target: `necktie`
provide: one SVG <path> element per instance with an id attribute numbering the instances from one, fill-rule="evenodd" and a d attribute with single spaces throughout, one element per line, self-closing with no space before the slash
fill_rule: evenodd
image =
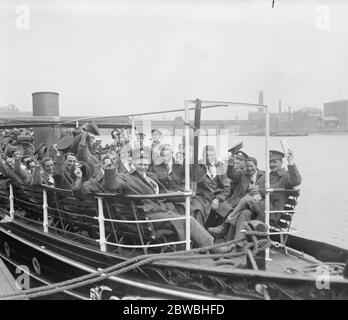
<path id="1" fill-rule="evenodd" d="M 213 179 L 214 177 L 215 179 L 216 173 L 216 169 L 214 165 L 209 164 L 208 167 L 209 176 Z"/>
<path id="2" fill-rule="evenodd" d="M 159 192 L 159 188 L 156 182 L 147 176 L 146 175 L 144 176 L 145 178 L 154 190 L 157 195 Z"/>

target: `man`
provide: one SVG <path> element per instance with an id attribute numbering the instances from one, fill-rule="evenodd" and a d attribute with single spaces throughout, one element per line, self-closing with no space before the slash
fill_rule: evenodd
<path id="1" fill-rule="evenodd" d="M 54 165 L 54 173 L 55 187 L 63 189 L 70 189 L 76 177 L 74 173 L 75 165 L 77 161 L 76 157 L 73 153 L 69 153 L 65 154 L 57 149 Z"/>
<path id="2" fill-rule="evenodd" d="M 32 181 L 30 176 L 26 171 L 26 170 L 21 167 L 21 159 L 20 155 L 18 151 L 17 151 L 15 152 L 14 153 L 14 157 L 10 158 L 8 157 L 4 162 L 1 158 L 0 161 L 0 169 L 1 177 L 4 178 L 8 178 L 10 179 L 12 183 L 18 184 L 22 184 L 23 183 L 28 184 Z"/>
<path id="3" fill-rule="evenodd" d="M 70 150 L 74 140 L 72 136 L 66 135 L 59 139 L 58 143 L 51 146 L 50 149 L 53 156 L 54 153 L 54 161 L 53 176 L 55 183 L 55 187 L 63 189 L 70 189 L 72 184 L 76 177 L 74 174 L 75 164 L 77 159 L 74 153 L 68 151 Z"/>
<path id="4" fill-rule="evenodd" d="M 212 210 L 218 210 L 220 203 L 224 202 L 231 192 L 230 180 L 227 178 L 224 163 L 216 161 L 216 156 L 215 147 L 208 145 L 203 148 L 203 158 L 195 169 L 196 171 L 197 186 L 196 195 L 192 197 L 191 204 L 191 212 L 193 217 L 204 226 Z"/>
<path id="5" fill-rule="evenodd" d="M 258 169 L 258 164 L 256 158 L 252 157 L 248 157 L 248 158 L 246 161 L 246 168 L 247 174 L 249 178 L 250 182 L 250 188 L 248 189 L 253 189 L 257 184 L 257 183 L 262 176 L 263 176 L 265 172 L 262 170 Z"/>
<path id="6" fill-rule="evenodd" d="M 147 171 L 151 162 L 151 148 L 139 148 L 134 150 L 132 155 L 135 168 L 134 173 L 126 173 L 116 176 L 114 168 L 109 168 L 105 170 L 105 179 L 104 188 L 111 192 L 116 192 L 122 195 L 134 194 L 145 195 L 157 194 L 164 190 L 164 186 L 159 182 L 155 175 Z M 176 218 L 181 216 L 174 212 L 172 206 L 169 206 L 165 203 L 154 200 L 144 199 L 143 209 L 150 219 L 162 219 L 170 217 Z M 190 222 L 191 234 L 191 239 L 197 247 L 211 246 L 214 243 L 213 238 L 195 219 L 191 218 Z M 168 222 L 155 222 L 155 228 L 163 227 L 173 229 L 176 233 L 179 241 L 185 240 L 185 220 L 176 220 Z M 223 253 L 231 250 L 231 246 L 216 248 L 213 252 Z"/>
<path id="7" fill-rule="evenodd" d="M 53 175 L 53 171 L 54 163 L 52 158 L 46 157 L 42 160 L 42 168 L 38 163 L 35 167 L 33 175 L 33 179 L 32 184 L 35 185 L 39 185 L 44 184 L 49 185 L 54 187 L 55 185 L 55 181 Z"/>
<path id="8" fill-rule="evenodd" d="M 181 164 L 177 164 L 173 156 L 173 151 L 169 143 L 161 146 L 160 150 L 161 164 L 155 165 L 151 167 L 150 171 L 154 173 L 157 177 L 159 181 L 163 184 L 166 189 L 170 191 L 184 191 L 185 178 L 185 174 L 183 166 Z"/>
<path id="9" fill-rule="evenodd" d="M 259 193 L 259 188 L 256 184 L 264 173 L 264 171 L 257 169 L 257 160 L 253 157 L 249 157 L 246 153 L 239 151 L 234 155 L 235 159 L 235 162 L 237 165 L 229 170 L 229 175 L 231 179 L 232 193 L 221 205 L 217 211 L 218 214 L 225 220 L 226 218 L 238 204 L 246 195 L 255 195 Z M 208 230 L 210 233 L 216 236 L 223 235 L 226 233 L 230 226 L 228 223 L 223 223 L 216 227 L 209 227 Z"/>
<path id="10" fill-rule="evenodd" d="M 244 197 L 239 203 L 233 211 L 227 218 L 225 222 L 231 225 L 234 230 L 235 231 L 230 233 L 231 238 L 238 239 L 243 237 L 242 230 L 245 222 L 255 219 L 263 221 L 265 220 L 265 175 L 263 175 L 256 184 L 258 187 L 260 192 L 252 196 L 249 195 Z M 270 150 L 270 160 L 269 164 L 270 170 L 270 188 L 284 188 L 286 189 L 293 188 L 301 184 L 301 176 L 294 162 L 294 154 L 290 149 L 287 154 L 288 166 L 288 171 L 283 166 L 283 158 L 285 157 L 284 153 L 274 150 Z M 285 192 L 275 192 L 270 195 L 270 211 L 284 210 L 284 206 L 288 198 L 288 194 Z M 270 222 L 279 220 L 281 213 L 272 213 L 270 216 Z M 225 231 L 227 228 L 220 228 Z"/>
<path id="11" fill-rule="evenodd" d="M 176 163 L 183 165 L 184 163 L 184 152 L 178 151 L 176 154 L 175 161 L 176 159 Z"/>
<path id="12" fill-rule="evenodd" d="M 119 174 L 124 173 L 126 172 L 131 173 L 135 170 L 132 159 L 132 149 L 122 149 L 120 153 L 120 155 L 116 162 L 115 167 L 116 165 L 116 172 Z"/>
<path id="13" fill-rule="evenodd" d="M 91 178 L 90 171 L 90 166 L 85 163 L 81 162 L 77 162 L 75 167 L 74 174 L 76 178 L 71 187 L 74 196 L 78 198 L 90 198 L 93 194 L 98 193 L 104 193 L 107 191 L 103 187 L 103 174 L 98 174 Z M 103 161 L 104 170 L 111 166 L 111 161 L 109 158 L 105 158 Z"/>
<path id="14" fill-rule="evenodd" d="M 151 162 L 153 166 L 160 164 L 161 160 L 160 152 L 161 144 L 161 138 L 162 134 L 160 130 L 158 129 L 152 129 L 151 132 L 152 137 L 151 154 Z"/>
<path id="15" fill-rule="evenodd" d="M 135 144 L 137 147 L 138 148 L 143 148 L 144 146 L 144 141 L 146 134 L 145 134 L 142 132 L 137 132 L 136 134 L 136 138 L 137 138 L 135 142 Z"/>

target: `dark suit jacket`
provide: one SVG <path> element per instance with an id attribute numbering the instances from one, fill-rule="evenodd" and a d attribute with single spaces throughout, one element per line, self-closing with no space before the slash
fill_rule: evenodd
<path id="1" fill-rule="evenodd" d="M 197 186 L 196 195 L 192 198 L 191 207 L 192 212 L 196 210 L 202 211 L 205 221 L 210 214 L 212 202 L 215 198 L 219 199 L 220 204 L 224 202 L 231 192 L 231 186 L 230 181 L 227 177 L 225 167 L 223 163 L 219 163 L 217 166 L 217 174 L 215 178 L 211 179 L 207 174 L 207 167 L 203 164 L 199 164 L 196 170 L 197 174 Z"/>
<path id="2" fill-rule="evenodd" d="M 168 173 L 167 167 L 163 162 L 159 165 L 151 166 L 150 171 L 155 174 L 160 182 L 164 185 L 167 190 L 174 191 L 184 191 L 185 177 L 185 173 L 183 165 L 179 164 L 176 164 L 174 158 L 173 161 L 172 172 Z"/>
<path id="3" fill-rule="evenodd" d="M 302 180 L 301 176 L 296 165 L 288 165 L 288 170 L 283 168 L 276 172 L 270 172 L 270 188 L 293 188 L 300 185 Z M 287 201 L 289 193 L 285 192 L 275 192 L 270 194 L 270 198 L 271 210 L 283 210 L 284 206 Z M 264 197 L 265 194 L 265 175 L 263 175 L 256 184 L 260 186 L 260 190 Z"/>
<path id="4" fill-rule="evenodd" d="M 53 175 L 55 182 L 55 187 L 63 189 L 70 189 L 76 177 L 75 177 L 73 173 L 65 168 L 64 157 L 63 153 L 59 156 L 55 156 L 54 169 L 54 175 Z"/>

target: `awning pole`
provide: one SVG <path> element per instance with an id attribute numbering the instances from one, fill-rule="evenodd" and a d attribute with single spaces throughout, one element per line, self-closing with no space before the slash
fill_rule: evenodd
<path id="1" fill-rule="evenodd" d="M 185 159 L 185 192 L 190 192 L 190 158 L 189 137 L 189 131 L 190 127 L 189 118 L 189 102 L 185 100 Z M 186 196 L 185 199 L 185 205 L 186 227 L 186 250 L 190 250 L 190 238 L 191 240 L 190 231 L 190 196 Z"/>
<path id="2" fill-rule="evenodd" d="M 269 192 L 270 186 L 270 178 L 269 157 L 269 138 L 270 134 L 269 119 L 269 107 L 265 105 L 265 166 L 266 170 L 265 175 L 265 186 L 266 190 L 265 199 L 265 223 L 267 227 L 267 232 L 269 232 L 270 220 L 270 190 Z M 270 254 L 268 246 L 265 253 L 266 255 L 265 259 L 270 261 Z"/>
<path id="3" fill-rule="evenodd" d="M 135 143 L 135 117 L 133 116 L 131 117 L 132 121 L 132 127 L 131 136 L 132 138 L 131 141 L 132 139 L 131 143 L 132 149 L 134 149 Z"/>

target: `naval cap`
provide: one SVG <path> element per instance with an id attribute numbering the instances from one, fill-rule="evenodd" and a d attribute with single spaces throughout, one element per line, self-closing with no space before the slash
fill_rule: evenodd
<path id="1" fill-rule="evenodd" d="M 245 161 L 249 158 L 248 154 L 247 154 L 244 152 L 240 150 L 238 152 L 234 153 L 235 157 L 238 159 Z"/>
<path id="2" fill-rule="evenodd" d="M 241 149 L 242 149 L 243 146 L 243 142 L 241 142 L 228 149 L 228 152 L 230 152 L 234 155 L 235 154 Z"/>
<path id="3" fill-rule="evenodd" d="M 271 150 L 269 151 L 270 159 L 271 160 L 280 160 L 284 158 L 285 156 L 286 155 L 282 152 L 275 150 Z"/>

